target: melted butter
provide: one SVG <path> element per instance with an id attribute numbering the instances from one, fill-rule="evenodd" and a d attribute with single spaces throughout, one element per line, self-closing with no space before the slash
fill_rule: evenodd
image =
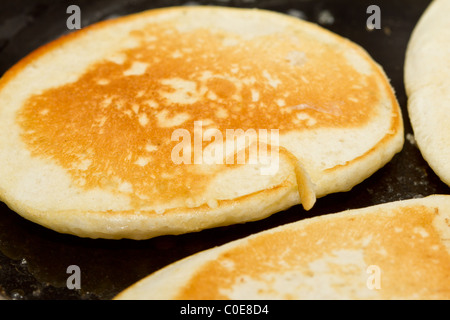
<path id="1" fill-rule="evenodd" d="M 171 151 L 178 142 L 171 141 L 172 132 L 177 128 L 187 129 L 193 138 L 193 121 L 207 119 L 222 133 L 227 129 L 279 129 L 281 134 L 293 130 L 302 130 L 314 127 L 355 127 L 365 124 L 370 117 L 377 102 L 375 79 L 357 72 L 350 67 L 343 55 L 307 38 L 300 44 L 273 35 L 254 38 L 238 46 L 235 38 L 229 40 L 226 34 L 199 29 L 188 33 L 177 32 L 175 28 L 151 25 L 143 31 L 131 34 L 138 46 L 117 53 L 93 65 L 75 82 L 52 88 L 30 98 L 20 111 L 17 120 L 23 130 L 22 137 L 34 156 L 50 158 L 68 171 L 78 187 L 88 189 L 98 187 L 129 194 L 144 202 L 171 199 L 176 195 L 182 197 L 198 194 L 208 185 L 213 173 L 199 173 L 190 165 L 175 165 L 171 159 Z"/>
<path id="2" fill-rule="evenodd" d="M 275 298 L 286 292 L 292 291 L 292 299 L 302 298 L 299 292 L 306 292 L 308 296 L 317 286 L 319 293 L 324 294 L 324 287 L 336 280 L 333 287 L 334 297 L 347 298 L 350 290 L 344 290 L 354 285 L 357 280 L 361 280 L 360 287 L 354 291 L 356 299 L 365 291 L 381 299 L 404 298 L 444 299 L 450 297 L 449 281 L 450 277 L 450 256 L 447 252 L 440 233 L 431 225 L 437 214 L 433 208 L 419 207 L 397 209 L 393 212 L 380 212 L 370 215 L 342 216 L 328 220 L 309 223 L 304 227 L 282 232 L 268 233 L 250 240 L 244 245 L 228 250 L 217 259 L 207 263 L 194 275 L 178 296 L 179 299 L 225 299 L 230 298 L 225 292 L 233 292 L 233 287 L 248 282 L 254 285 L 263 283 L 259 290 L 260 294 L 275 292 Z M 370 275 L 366 271 L 369 266 L 377 266 L 381 272 L 380 279 L 381 287 L 371 292 L 366 288 L 366 281 Z M 266 276 L 271 274 L 281 276 L 285 274 L 291 275 L 291 279 L 277 293 L 276 280 Z M 326 281 L 320 283 L 309 280 L 315 276 Z M 339 289 L 347 294 L 339 296 Z"/>

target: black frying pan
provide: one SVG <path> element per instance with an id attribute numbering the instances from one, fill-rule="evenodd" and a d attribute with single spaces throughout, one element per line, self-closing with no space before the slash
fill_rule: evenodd
<path id="1" fill-rule="evenodd" d="M 10 299 L 109 299 L 136 281 L 172 262 L 197 252 L 279 225 L 315 216 L 392 201 L 443 193 L 448 194 L 450 190 L 431 170 L 412 141 L 406 138 L 403 150 L 392 161 L 365 181 L 348 192 L 329 195 L 318 200 L 314 208 L 307 212 L 297 206 L 261 221 L 224 227 L 178 236 L 164 236 L 144 241 L 122 240 L 95 240 L 60 234 L 25 220 L 0 203 L 0 294 Z M 412 134 L 406 108 L 406 99 L 403 81 L 403 65 L 406 46 L 413 28 L 430 1 L 426 0 L 365 1 L 359 0 L 262 0 L 218 0 L 190 2 L 188 4 L 220 5 L 264 8 L 300 16 L 352 40 L 366 49 L 376 61 L 382 65 L 391 81 L 402 109 L 406 134 Z M 66 12 L 67 6 L 74 4 L 80 6 L 83 27 L 98 21 L 157 7 L 187 4 L 186 1 L 156 1 L 140 0 L 118 1 L 103 0 L 95 1 L 59 1 L 45 0 L 27 1 L 0 1 L 0 75 L 20 59 L 36 48 L 68 32 L 66 21 L 69 16 Z M 370 31 L 366 28 L 366 21 L 370 15 L 366 13 L 367 7 L 374 4 L 381 8 L 381 29 Z M 81 272 L 81 289 L 67 289 L 66 282 L 69 276 L 66 269 L 71 265 L 77 265 Z"/>

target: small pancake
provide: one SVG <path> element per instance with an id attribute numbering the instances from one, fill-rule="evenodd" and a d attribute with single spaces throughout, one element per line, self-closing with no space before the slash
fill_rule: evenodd
<path id="1" fill-rule="evenodd" d="M 189 300 L 264 299 L 450 299 L 450 195 L 435 195 L 420 199 L 406 200 L 307 219 L 272 229 L 201 252 L 172 264 L 141 280 L 116 296 L 115 300 L 160 299 L 164 300 L 181 299 Z"/>
<path id="2" fill-rule="evenodd" d="M 450 57 L 450 19 L 448 15 L 450 4 L 450 0 L 434 0 L 423 14 L 412 33 L 406 52 L 404 76 L 406 92 L 408 96 L 408 111 L 417 144 L 424 158 L 443 182 L 450 186 Z"/>
<path id="3" fill-rule="evenodd" d="M 99 23 L 59 39 L 37 50 L 8 71 L 0 81 L 0 195 L 2 200 L 23 217 L 57 231 L 85 237 L 118 239 L 123 238 L 144 239 L 166 234 L 177 234 L 260 219 L 298 204 L 307 210 L 313 206 L 317 198 L 335 192 L 347 191 L 386 164 L 403 146 L 403 124 L 400 110 L 392 89 L 381 67 L 359 46 L 316 25 L 285 15 L 264 10 L 211 7 L 176 7 L 153 10 Z M 258 150 L 256 159 L 250 157 L 251 150 Z"/>

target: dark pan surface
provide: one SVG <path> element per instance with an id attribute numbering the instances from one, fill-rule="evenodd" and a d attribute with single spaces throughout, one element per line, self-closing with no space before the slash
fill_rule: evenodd
<path id="1" fill-rule="evenodd" d="M 143 241 L 121 240 L 94 240 L 59 234 L 23 219 L 0 203 L 0 294 L 9 299 L 110 299 L 136 281 L 172 262 L 192 254 L 272 227 L 310 217 L 392 201 L 426 196 L 437 193 L 448 194 L 450 190 L 432 171 L 422 157 L 410 135 L 412 131 L 407 114 L 403 77 L 403 67 L 405 51 L 412 29 L 428 4 L 428 0 L 367 1 L 363 0 L 303 0 L 299 1 L 275 0 L 225 0 L 192 2 L 131 0 L 125 1 L 60 1 L 38 0 L 34 1 L 0 1 L 0 75 L 20 59 L 36 48 L 70 31 L 66 27 L 66 7 L 73 3 L 81 7 L 82 27 L 98 21 L 157 7 L 188 4 L 207 4 L 246 7 L 259 7 L 300 16 L 352 40 L 365 48 L 378 63 L 382 65 L 391 81 L 402 109 L 407 137 L 403 150 L 387 165 L 365 181 L 348 192 L 330 195 L 319 199 L 315 207 L 308 212 L 297 206 L 261 221 L 224 227 L 178 236 L 165 236 Z M 381 30 L 366 30 L 367 6 L 377 4 L 381 10 Z M 81 271 L 81 289 L 68 290 L 66 283 L 68 276 L 67 267 L 71 265 L 78 265 Z"/>

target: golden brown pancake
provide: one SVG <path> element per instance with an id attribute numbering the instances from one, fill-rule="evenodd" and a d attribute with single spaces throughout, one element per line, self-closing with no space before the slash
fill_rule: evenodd
<path id="1" fill-rule="evenodd" d="M 204 300 L 229 299 L 397 299 L 450 299 L 450 195 L 436 195 L 421 199 L 400 201 L 303 220 L 272 229 L 201 252 L 172 264 L 134 284 L 116 296 L 116 300 L 141 299 L 200 299 Z"/>
<path id="2" fill-rule="evenodd" d="M 317 26 L 286 15 L 260 10 L 207 7 L 177 7 L 150 11 L 96 24 L 50 43 L 25 58 L 4 75 L 0 82 L 0 119 L 3 129 L 0 138 L 0 198 L 22 216 L 57 231 L 87 237 L 144 239 L 164 234 L 176 234 L 259 219 L 301 203 L 305 209 L 311 208 L 318 197 L 334 192 L 347 191 L 388 162 L 403 146 L 403 126 L 399 107 L 389 82 L 380 66 L 359 46 Z M 251 148 L 257 145 L 257 161 L 250 161 Z M 226 140 L 228 129 L 240 134 Z M 237 147 L 225 149 L 237 137 Z M 224 147 L 223 158 L 216 156 Z"/>

